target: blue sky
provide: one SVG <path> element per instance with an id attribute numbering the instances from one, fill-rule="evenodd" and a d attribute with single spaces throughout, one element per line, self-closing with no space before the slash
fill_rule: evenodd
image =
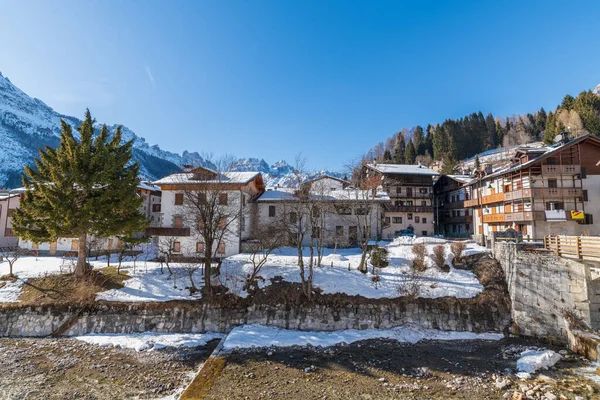
<path id="1" fill-rule="evenodd" d="M 477 111 L 503 116 L 554 108 L 566 93 L 575 95 L 600 83 L 600 31 L 597 27 L 600 5 L 598 1 L 357 1 L 353 0 L 161 1 L 26 1 L 0 0 L 0 71 L 25 92 L 46 102 L 58 112 L 81 117 L 88 106 L 98 121 L 126 125 L 151 143 L 178 153 L 184 150 L 234 154 L 239 157 L 260 157 L 271 163 L 283 158 L 291 162 L 302 151 L 310 168 L 341 169 L 345 163 L 404 127 L 438 122 Z"/>

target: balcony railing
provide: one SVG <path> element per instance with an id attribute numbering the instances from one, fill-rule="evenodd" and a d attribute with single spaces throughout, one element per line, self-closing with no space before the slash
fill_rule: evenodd
<path id="1" fill-rule="evenodd" d="M 483 216 L 483 222 L 486 223 L 505 222 L 505 214 L 487 214 Z"/>
<path id="2" fill-rule="evenodd" d="M 415 198 L 424 199 L 431 198 L 433 197 L 433 193 L 423 193 L 415 192 L 413 191 L 410 195 L 405 191 L 400 192 L 402 193 L 396 193 L 393 191 L 389 194 L 390 198 Z"/>
<path id="3" fill-rule="evenodd" d="M 465 201 L 461 200 L 457 201 L 451 202 L 444 202 L 442 207 L 446 209 L 461 209 L 466 207 L 465 205 Z"/>
<path id="4" fill-rule="evenodd" d="M 559 199 L 564 198 L 583 197 L 583 189 L 579 188 L 533 188 L 533 197 L 538 198 L 542 197 L 548 199 Z"/>
<path id="5" fill-rule="evenodd" d="M 464 206 L 465 208 L 476 207 L 478 204 L 478 200 L 477 198 L 473 198 L 473 199 L 464 200 Z"/>
<path id="6" fill-rule="evenodd" d="M 581 173 L 581 165 L 542 165 L 542 174 L 549 175 L 555 174 L 560 175 L 573 175 Z"/>
<path id="7" fill-rule="evenodd" d="M 504 193 L 498 193 L 496 194 L 488 195 L 482 197 L 482 204 L 490 204 L 494 203 L 503 202 L 504 200 Z"/>

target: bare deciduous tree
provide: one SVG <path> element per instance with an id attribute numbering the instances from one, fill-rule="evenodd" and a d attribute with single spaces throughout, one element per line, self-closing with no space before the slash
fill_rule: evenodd
<path id="1" fill-rule="evenodd" d="M 173 275 L 173 273 L 170 267 L 170 263 L 172 260 L 175 250 L 174 245 L 179 242 L 179 237 L 160 237 L 158 244 L 158 252 L 161 271 L 161 275 L 163 272 L 163 263 L 165 264 L 169 274 L 169 277 Z"/>
<path id="2" fill-rule="evenodd" d="M 241 221 L 244 202 L 241 198 L 245 195 L 240 191 L 233 190 L 227 186 L 227 179 L 226 175 L 234 159 L 230 156 L 226 156 L 214 162 L 215 170 L 203 169 L 198 169 L 192 178 L 198 183 L 183 185 L 183 201 L 184 219 L 199 243 L 202 243 L 203 249 L 204 257 L 204 285 L 208 296 L 211 292 L 211 268 L 213 260 L 223 251 L 225 246 L 238 234 L 236 228 Z"/>
<path id="3" fill-rule="evenodd" d="M 285 244 L 284 230 L 282 230 L 280 225 L 277 221 L 270 224 L 262 225 L 256 228 L 253 234 L 253 240 L 247 242 L 248 248 L 250 255 L 250 260 L 252 264 L 252 271 L 246 278 L 246 284 L 243 289 L 247 290 L 252 289 L 258 289 L 257 281 L 261 270 L 268 260 L 269 255 L 277 248 Z"/>
<path id="4" fill-rule="evenodd" d="M 0 248 L 0 256 L 8 262 L 9 266 L 9 272 L 8 276 L 13 279 L 15 276 L 13 272 L 13 268 L 16 261 L 23 255 L 27 254 L 27 250 L 19 247 L 20 246 L 10 246 L 8 247 L 4 247 Z"/>

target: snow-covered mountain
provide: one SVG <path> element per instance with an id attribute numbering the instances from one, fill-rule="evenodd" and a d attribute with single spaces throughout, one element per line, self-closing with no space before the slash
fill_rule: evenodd
<path id="1" fill-rule="evenodd" d="M 38 149 L 46 145 L 54 147 L 59 144 L 60 118 L 75 127 L 81 125 L 81 119 L 60 114 L 40 100 L 29 96 L 14 85 L 0 73 L 0 187 L 19 187 L 24 164 L 31 164 L 34 158 L 38 156 Z M 123 140 L 133 140 L 133 156 L 140 164 L 142 177 L 152 180 L 180 170 L 182 166 L 188 164 L 213 168 L 213 164 L 197 152 L 185 151 L 181 154 L 165 151 L 158 146 L 148 144 L 144 138 L 137 135 L 126 127 L 122 127 Z M 286 161 L 279 161 L 271 165 L 261 158 L 240 159 L 232 164 L 231 168 L 236 171 L 261 171 L 268 186 L 290 186 L 297 181 L 292 167 Z M 325 171 L 312 174 L 304 174 L 304 178 L 327 174 L 341 177 L 341 174 Z M 111 132 L 115 131 L 117 126 L 107 124 Z"/>
<path id="2" fill-rule="evenodd" d="M 600 95 L 600 84 L 596 86 L 592 91 L 594 93 L 598 95 Z"/>

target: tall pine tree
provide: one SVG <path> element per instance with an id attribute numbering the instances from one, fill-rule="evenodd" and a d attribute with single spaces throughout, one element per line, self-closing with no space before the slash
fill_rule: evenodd
<path id="1" fill-rule="evenodd" d="M 405 152 L 405 163 L 408 164 L 414 164 L 416 159 L 416 151 L 412 139 L 409 139 Z"/>
<path id="2" fill-rule="evenodd" d="M 396 144 L 394 151 L 394 162 L 398 164 L 404 164 L 405 162 L 405 152 L 406 144 L 404 134 L 401 132 L 399 132 Z"/>
<path id="3" fill-rule="evenodd" d="M 143 200 L 136 192 L 139 167 L 137 162 L 132 162 L 132 141 L 122 144 L 121 128 L 111 137 L 105 124 L 94 138 L 93 120 L 88 109 L 83 122 L 78 129 L 79 140 L 74 134 L 70 125 L 61 120 L 60 144 L 56 149 L 48 147 L 40 151 L 40 158 L 35 160 L 35 169 L 26 165 L 22 183 L 27 190 L 13 219 L 13 228 L 18 237 L 36 243 L 52 241 L 65 236 L 78 238 L 78 259 L 74 275 L 81 278 L 92 270 L 86 262 L 86 242 L 89 235 L 103 237 L 141 231 L 146 227 L 146 219 L 138 210 Z"/>

